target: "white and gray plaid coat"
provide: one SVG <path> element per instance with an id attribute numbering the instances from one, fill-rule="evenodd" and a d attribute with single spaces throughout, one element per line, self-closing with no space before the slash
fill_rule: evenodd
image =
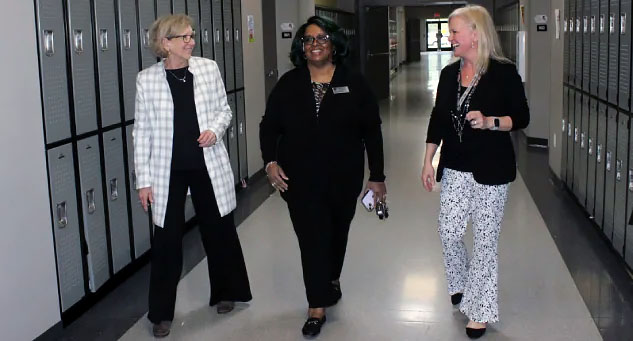
<path id="1" fill-rule="evenodd" d="M 164 226 L 167 202 L 169 193 L 170 171 L 172 155 L 174 105 L 163 62 L 160 62 L 138 73 L 136 87 L 135 120 L 133 132 L 134 152 L 134 159 L 136 174 L 136 189 L 152 187 L 154 201 L 152 205 L 153 223 L 159 226 Z M 192 56 L 189 60 L 189 70 L 194 76 L 194 98 L 200 131 L 210 130 L 216 134 L 217 142 L 213 145 L 202 150 L 221 216 L 228 214 L 236 207 L 236 201 L 233 172 L 231 168 L 229 157 L 222 138 L 231 121 L 232 113 L 228 104 L 224 85 L 217 64 L 212 60 Z"/>

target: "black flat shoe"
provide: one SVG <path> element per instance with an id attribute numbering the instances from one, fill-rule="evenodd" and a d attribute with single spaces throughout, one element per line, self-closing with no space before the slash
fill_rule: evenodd
<path id="1" fill-rule="evenodd" d="M 231 312 L 234 308 L 235 305 L 233 301 L 220 301 L 217 305 L 216 309 L 218 314 L 225 314 Z"/>
<path id="2" fill-rule="evenodd" d="M 485 334 L 486 330 L 486 328 L 477 329 L 471 328 L 466 327 L 466 332 L 467 336 L 471 339 L 477 339 L 481 337 Z"/>
<path id="3" fill-rule="evenodd" d="M 160 323 L 154 324 L 153 323 L 152 331 L 155 338 L 162 338 L 168 336 L 170 333 L 171 321 L 162 321 Z"/>
<path id="4" fill-rule="evenodd" d="M 452 295 L 451 296 L 451 301 L 453 305 L 457 305 L 461 303 L 463 296 L 463 294 L 461 293 L 457 293 Z"/>
<path id="5" fill-rule="evenodd" d="M 322 318 L 318 318 L 312 317 L 308 318 L 304 325 L 302 329 L 302 332 L 303 336 L 308 337 L 314 337 L 318 336 L 324 323 L 326 322 L 326 317 L 325 314 Z"/>

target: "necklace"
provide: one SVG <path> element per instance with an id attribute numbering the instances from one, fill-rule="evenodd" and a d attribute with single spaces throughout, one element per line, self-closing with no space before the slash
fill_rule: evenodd
<path id="1" fill-rule="evenodd" d="M 461 70 L 464 63 L 460 64 L 460 69 L 458 73 L 457 82 L 457 101 L 455 110 L 451 110 L 451 117 L 454 128 L 459 138 L 460 144 L 462 141 L 463 130 L 466 124 L 466 115 L 468 112 L 471 98 L 473 93 L 474 93 L 482 72 L 476 72 L 465 91 L 460 96 L 461 84 Z"/>
<path id="2" fill-rule="evenodd" d="M 186 81 L 188 70 L 189 69 L 185 68 L 184 76 L 181 78 L 180 78 L 170 70 L 165 70 L 167 71 L 175 78 L 179 81 L 185 83 Z"/>

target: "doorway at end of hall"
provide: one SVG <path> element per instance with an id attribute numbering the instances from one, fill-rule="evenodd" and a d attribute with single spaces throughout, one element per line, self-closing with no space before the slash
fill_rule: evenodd
<path id="1" fill-rule="evenodd" d="M 449 30 L 448 19 L 426 19 L 427 45 L 427 51 L 451 51 L 451 45 L 448 39 L 449 34 Z"/>

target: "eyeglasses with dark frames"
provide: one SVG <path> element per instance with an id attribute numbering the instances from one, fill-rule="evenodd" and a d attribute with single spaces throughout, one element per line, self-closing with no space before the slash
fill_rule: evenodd
<path id="1" fill-rule="evenodd" d="M 319 44 L 322 45 L 327 43 L 331 38 L 329 35 L 325 34 L 326 35 L 320 34 L 315 37 L 314 36 L 306 35 L 301 38 L 301 42 L 305 45 L 313 45 L 315 41 Z"/>
<path id="2" fill-rule="evenodd" d="M 188 43 L 193 39 L 195 39 L 195 31 L 192 32 L 194 33 L 183 35 L 177 35 L 165 37 L 169 40 L 176 38 L 180 38 L 182 39 L 184 43 Z"/>

